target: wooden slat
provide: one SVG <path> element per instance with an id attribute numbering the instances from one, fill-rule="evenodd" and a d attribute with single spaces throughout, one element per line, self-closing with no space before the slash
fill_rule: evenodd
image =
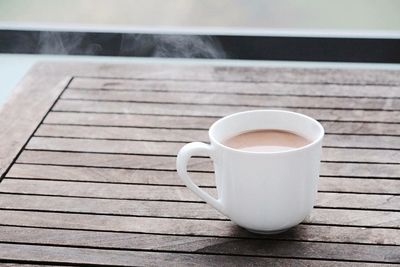
<path id="1" fill-rule="evenodd" d="M 23 226 L 53 228 L 60 228 L 90 230 L 162 234 L 179 235 L 211 236 L 222 237 L 259 237 L 241 228 L 229 221 L 160 218 L 119 216 L 83 214 L 68 214 L 64 213 L 21 211 L 2 210 L 2 216 L 0 216 L 0 224 L 5 225 Z M 302 224 L 297 226 L 285 233 L 276 236 L 277 238 L 288 239 L 296 238 L 296 240 L 310 240 L 334 242 L 338 242 L 388 244 L 400 244 L 398 233 L 398 229 L 357 227 L 348 226 L 316 225 L 306 225 Z M 333 216 L 342 216 L 337 214 L 333 214 Z M 374 214 L 363 214 L 366 216 Z M 345 214 L 346 217 L 352 214 Z"/>
<path id="2" fill-rule="evenodd" d="M 131 195 L 126 190 L 122 192 L 120 197 L 137 198 L 141 198 L 145 200 L 127 200 L 82 198 L 74 197 L 59 197 L 51 196 L 0 194 L 0 209 L 44 211 L 87 213 L 133 216 L 142 216 L 147 217 L 151 216 L 162 217 L 169 217 L 215 219 L 226 219 L 226 217 L 220 214 L 215 210 L 203 203 L 198 203 L 158 201 L 146 201 L 151 200 L 151 196 L 143 196 L 151 191 L 155 193 L 161 192 L 160 188 L 152 190 L 143 190 L 143 194 L 140 194 L 133 189 Z M 171 194 L 176 190 L 167 191 L 168 196 L 162 197 L 158 199 L 172 199 Z M 26 192 L 35 192 L 28 183 Z M 86 194 L 81 191 L 77 191 L 68 195 L 73 195 Z M 109 197 L 119 197 L 114 194 L 109 195 L 106 193 L 102 196 Z M 12 189 L 6 185 L 4 190 L 8 191 L 12 191 Z M 178 190 L 187 196 L 186 190 Z M 198 198 L 190 197 L 192 199 L 200 201 Z M 93 195 L 88 192 L 87 196 Z M 153 195 L 153 199 L 158 198 Z M 48 195 L 52 195 L 51 191 Z M 181 196 L 182 200 L 185 197 Z"/>
<path id="3" fill-rule="evenodd" d="M 103 168 L 70 167 L 60 166 L 32 165 L 24 164 L 14 164 L 6 177 L 39 178 L 44 178 L 62 180 L 70 180 L 93 181 L 103 182 L 124 183 L 157 184 L 181 185 L 182 183 L 175 171 L 162 171 L 140 170 L 111 169 Z M 195 179 L 200 186 L 211 186 L 215 185 L 213 178 L 213 174 L 203 173 L 193 173 L 193 179 Z"/>
<path id="4" fill-rule="evenodd" d="M 4 226 L 0 228 L 0 241 L 6 242 L 9 240 L 20 242 L 50 245 L 61 245 L 85 247 L 91 247 L 95 246 L 101 249 L 107 248 L 151 250 L 160 250 L 168 252 L 199 252 L 202 254 L 212 253 L 221 254 L 231 254 L 253 256 L 265 256 L 288 257 L 320 259 L 332 259 L 356 261 L 393 262 L 397 261 L 400 247 L 386 246 L 370 246 L 350 244 L 334 244 L 310 242 L 294 242 L 271 240 L 267 239 L 263 240 L 247 239 L 220 238 L 177 236 L 124 233 L 115 233 L 68 230 L 42 229 L 14 227 L 8 227 Z M 217 251 L 211 249 L 217 246 Z M 239 246 L 241 250 L 236 250 Z M 105 243 L 104 240 L 110 240 Z"/>
<path id="5" fill-rule="evenodd" d="M 183 145 L 182 143 L 162 142 L 140 141 L 114 140 L 95 140 L 62 138 L 32 137 L 26 147 L 28 149 L 44 150 L 65 151 L 90 152 L 111 153 L 139 154 L 154 155 L 164 155 L 175 156 Z M 356 162 L 371 162 L 394 163 L 400 163 L 400 150 L 357 149 L 349 148 L 348 149 L 340 148 L 323 148 L 322 159 L 323 161 Z"/>
<path id="6" fill-rule="evenodd" d="M 63 124 L 99 126 L 140 127 L 153 127 L 191 129 L 192 128 L 207 130 L 217 118 L 197 117 L 192 117 L 180 116 L 178 122 L 175 116 L 138 115 L 128 114 L 108 114 L 86 113 L 56 112 L 51 112 L 46 116 L 45 123 L 56 124 Z M 353 134 L 376 135 L 400 135 L 400 124 L 372 123 L 364 122 L 360 123 L 352 122 L 335 122 L 321 121 L 327 133 L 340 133 Z"/>
<path id="7" fill-rule="evenodd" d="M 94 168 L 78 167 L 55 166 L 20 164 L 14 164 L 8 173 L 7 177 L 18 178 L 45 179 L 75 181 L 86 181 L 99 182 L 122 183 L 155 184 L 166 185 L 183 185 L 176 172 L 172 171 L 129 170 L 121 169 Z M 399 194 L 398 189 L 400 186 L 400 180 L 384 179 L 337 178 L 330 177 L 326 178 L 323 177 L 319 179 L 318 186 L 320 191 L 348 192 L 369 193 L 394 194 Z M 214 174 L 210 173 L 193 173 L 191 176 L 199 186 L 215 186 Z"/>
<path id="8" fill-rule="evenodd" d="M 87 125 L 117 126 L 122 127 L 143 127 L 174 128 L 189 129 L 193 128 L 200 129 L 208 129 L 217 118 L 179 116 L 179 122 L 177 125 L 177 118 L 173 116 L 141 115 L 141 114 L 136 115 L 132 114 L 108 114 L 86 113 L 60 112 L 51 111 L 46 117 L 44 121 L 46 123 L 66 124 Z"/>
<path id="9" fill-rule="evenodd" d="M 355 177 L 374 177 L 395 178 L 399 178 L 400 169 L 400 165 L 388 165 L 365 163 L 367 164 L 349 163 L 343 163 L 339 164 L 333 163 L 321 163 L 321 169 L 320 174 L 327 176 L 339 176 L 344 177 L 348 176 Z"/>
<path id="10" fill-rule="evenodd" d="M 400 110 L 400 99 L 385 99 L 363 98 L 358 97 L 354 98 L 330 97 L 325 96 L 317 97 L 295 96 L 251 95 L 219 94 L 190 93 L 186 92 L 153 92 L 145 91 L 85 90 L 68 89 L 62 94 L 61 99 L 93 100 L 110 101 L 124 101 L 156 103 L 162 102 L 165 103 L 173 103 L 192 104 L 197 105 L 201 104 L 230 105 L 260 107 L 270 106 L 273 107 L 295 107 L 334 108 L 357 109 L 394 110 Z"/>
<path id="11" fill-rule="evenodd" d="M 122 168 L 143 169 L 166 170 L 175 170 L 175 157 L 129 155 L 107 154 L 75 153 L 70 153 L 50 151 L 24 151 L 17 160 L 18 163 L 52 164 L 59 165 L 88 166 L 99 167 Z M 360 163 L 329 163 L 325 162 L 321 164 L 321 175 L 332 176 L 374 177 L 397 178 L 399 177 L 400 164 L 382 164 Z M 209 161 L 206 159 L 193 158 L 189 163 L 188 168 L 194 171 L 210 171 L 212 167 Z"/>
<path id="12" fill-rule="evenodd" d="M 283 83 L 270 82 L 266 83 L 258 81 L 256 83 L 240 82 L 218 82 L 214 81 L 204 82 L 196 81 L 146 80 L 124 79 L 100 79 L 82 78 L 78 77 L 73 80 L 69 87 L 72 88 L 95 89 L 128 90 L 140 90 L 151 91 L 149 90 L 170 91 L 202 92 L 235 93 L 254 94 L 296 95 L 319 96 L 335 96 L 368 97 L 398 97 L 400 93 L 398 87 L 394 86 L 365 86 L 358 84 L 351 85 L 340 84 L 342 85 L 327 84 L 326 81 L 321 83 L 304 85 L 299 83 L 295 84 L 285 83 L 285 79 L 282 79 Z M 298 77 L 299 79 L 290 81 L 295 83 L 300 81 L 304 77 Z M 341 83 L 341 78 L 334 82 Z M 239 73 L 238 78 L 243 77 Z"/>
<path id="13" fill-rule="evenodd" d="M 61 165 L 90 166 L 104 167 L 123 168 L 155 169 L 160 169 L 175 170 L 175 157 L 151 157 L 135 155 L 122 155 L 100 154 L 69 153 L 36 151 L 24 151 L 17 160 L 17 162 L 26 163 L 54 164 Z M 196 163 L 194 165 L 205 165 L 202 163 Z M 188 164 L 193 168 L 193 164 Z"/>
<path id="14" fill-rule="evenodd" d="M 183 186 L 181 190 L 171 190 L 161 197 L 155 197 L 154 194 L 159 193 L 165 193 L 164 188 L 157 187 L 147 188 L 144 186 L 137 186 L 125 187 L 133 192 L 129 193 L 126 189 L 118 196 L 106 193 L 120 187 L 114 186 L 100 186 L 94 185 L 93 188 L 99 188 L 103 191 L 94 195 L 91 191 L 87 193 L 80 190 L 76 190 L 70 193 L 65 193 L 66 188 L 73 190 L 78 186 L 67 186 L 60 184 L 61 190 L 49 190 L 36 188 L 44 183 L 35 183 L 26 185 L 27 189 L 17 188 L 22 185 L 8 184 L 6 181 L 6 186 L 1 192 L 15 192 L 25 194 L 38 194 L 36 195 L 26 195 L 0 194 L 0 208 L 7 209 L 12 209 L 52 211 L 107 214 L 112 215 L 121 215 L 144 216 L 197 218 L 204 219 L 226 219 L 226 218 L 204 203 L 177 202 L 159 201 L 157 200 L 190 201 L 194 200 L 200 202 L 199 198 L 192 196 L 188 197 L 187 190 Z M 319 212 L 321 208 L 335 208 L 376 209 L 380 211 L 390 210 L 391 211 L 400 211 L 399 205 L 400 201 L 400 196 L 382 195 L 378 195 L 368 196 L 356 194 L 318 193 L 315 213 Z M 77 198 L 81 196 L 86 197 L 115 198 L 120 198 L 118 199 Z M 94 184 L 83 184 L 82 187 L 86 189 Z M 143 188 L 141 195 L 136 191 Z M 55 197 L 60 195 L 69 196 L 74 197 Z M 52 183 L 47 183 L 47 185 L 59 185 Z M 139 200 L 125 200 L 130 198 Z M 173 195 L 177 192 L 182 195 Z"/>
<path id="15" fill-rule="evenodd" d="M 182 64 L 174 62 L 158 61 L 159 62 L 134 63 L 130 64 L 110 63 L 101 64 L 85 63 L 81 63 L 78 65 L 74 62 L 69 63 L 65 62 L 52 62 L 47 64 L 59 69 L 64 69 L 76 76 L 88 78 L 92 77 L 96 79 L 111 79 L 116 82 L 114 78 L 142 80 L 157 80 L 163 82 L 166 80 L 217 82 L 215 81 L 238 81 L 250 83 L 261 82 L 279 82 L 301 84 L 320 84 L 327 85 L 331 84 L 346 85 L 382 85 L 386 86 L 399 85 L 400 81 L 398 75 L 398 70 L 376 69 L 356 69 L 334 68 L 293 68 L 270 66 L 254 66 L 251 64 L 237 64 L 230 62 L 225 63 L 215 62 L 207 62 L 207 64 L 196 64 L 186 63 Z"/>
<path id="16" fill-rule="evenodd" d="M 343 192 L 369 193 L 392 194 L 399 194 L 400 180 L 373 179 L 347 178 L 321 178 L 318 182 L 318 188 L 320 191 Z"/>
<path id="17" fill-rule="evenodd" d="M 27 193 L 51 195 L 80 196 L 125 199 L 159 200 L 192 201 L 201 202 L 200 198 L 185 187 L 159 186 L 114 184 L 94 183 L 79 183 L 73 182 L 51 181 L 31 180 L 9 179 L 4 179 L 0 188 L 0 192 L 6 192 Z M 212 188 L 207 188 L 206 191 L 213 192 L 216 190 Z M 217 218 L 222 218 L 220 214 Z"/>
<path id="18" fill-rule="evenodd" d="M 63 99 L 58 101 L 53 110 L 58 111 L 92 112 L 115 113 L 150 114 L 173 115 L 207 116 L 222 117 L 236 112 L 264 108 L 269 108 L 269 106 L 254 108 L 244 106 L 240 107 L 236 106 L 221 106 L 205 105 L 199 106 L 186 104 L 167 104 L 145 103 L 102 102 L 95 101 L 67 100 Z M 400 122 L 400 111 L 373 111 L 329 109 L 313 109 L 291 108 L 285 110 L 288 110 L 305 114 L 319 120 L 351 121 L 374 122 Z"/>
<path id="19" fill-rule="evenodd" d="M 190 130 L 168 129 L 137 128 L 104 127 L 85 126 L 57 125 L 45 124 L 40 126 L 36 133 L 36 136 L 73 137 L 95 138 L 112 139 L 142 140 L 167 141 L 185 142 L 198 141 L 208 141 L 208 132 L 205 130 Z"/>
<path id="20" fill-rule="evenodd" d="M 189 130 L 167 129 L 137 128 L 102 127 L 86 126 L 56 125 L 44 124 L 40 126 L 35 135 L 38 136 L 88 138 L 107 139 L 140 140 L 169 141 L 182 142 L 202 141 L 203 142 L 208 142 L 208 132 L 205 130 Z M 340 135 L 326 134 L 323 143 L 325 146 L 348 147 L 359 147 L 370 148 L 372 147 L 381 148 L 400 149 L 400 137 L 392 136 L 370 136 L 348 135 Z"/>
<path id="21" fill-rule="evenodd" d="M 327 241 L 328 237 L 336 243 L 357 244 L 357 241 L 362 241 L 358 244 L 365 244 L 378 243 L 382 245 L 395 245 L 390 243 L 395 240 L 389 236 L 390 230 L 386 229 L 366 229 L 354 228 L 355 234 L 368 234 L 368 239 L 360 239 L 350 240 L 348 236 L 333 235 L 336 232 L 341 231 L 346 234 L 352 227 L 331 227 L 306 225 L 299 225 L 284 233 L 272 236 L 257 236 L 247 232 L 248 235 L 243 239 L 234 234 L 231 236 L 215 238 L 216 237 L 189 236 L 148 234 L 144 233 L 139 234 L 130 232 L 118 233 L 120 232 L 94 231 L 37 228 L 8 226 L 0 226 L 0 242 L 10 242 L 13 238 L 15 242 L 28 243 L 34 241 L 34 243 L 65 245 L 105 247 L 110 248 L 114 247 L 122 249 L 133 249 L 137 246 L 141 246 L 142 249 L 153 249 L 168 248 L 172 249 L 182 243 L 188 246 L 189 241 L 200 245 L 204 241 L 229 241 L 242 240 L 246 242 L 253 240 L 263 240 L 266 242 L 272 242 L 269 240 L 294 240 L 299 241 L 303 240 L 312 242 Z M 238 232 L 247 233 L 242 230 L 238 228 Z M 264 249 L 270 249 L 268 245 Z M 245 245 L 242 249 L 246 249 Z"/>
<path id="22" fill-rule="evenodd" d="M 57 181 L 27 180 L 17 179 L 4 179 L 0 192 L 54 195 L 107 198 L 126 199 L 153 200 L 190 201 L 202 202 L 202 200 L 185 187 L 159 186 L 115 184 L 97 183 L 84 183 Z M 390 210 L 399 210 L 400 196 L 390 195 L 374 195 L 335 193 L 327 193 L 319 192 L 317 196 L 316 206 L 320 207 L 337 208 L 352 208 Z M 215 189 L 211 188 L 204 189 L 214 195 L 216 195 Z M 206 211 L 202 218 L 207 218 L 209 212 L 213 217 L 215 213 Z M 224 218 L 220 216 L 211 218 Z M 165 212 L 170 212 L 167 208 Z M 191 216 L 189 212 L 187 216 Z M 177 215 L 170 216 L 177 217 Z"/>
<path id="23" fill-rule="evenodd" d="M 258 257 L 233 256 L 200 254 L 190 254 L 159 252 L 134 251 L 94 249 L 67 247 L 39 246 L 35 245 L 4 244 L 0 244 L 0 258 L 11 260 L 32 261 L 43 261 L 53 263 L 86 264 L 106 265 L 117 266 L 214 266 L 243 266 L 247 265 L 256 266 L 276 265 L 283 266 L 320 266 L 324 267 L 331 266 L 346 266 L 347 262 L 317 260 L 293 259 Z M 371 266 L 365 263 L 351 262 L 352 266 Z"/>
<path id="24" fill-rule="evenodd" d="M 337 135 L 329 134 L 324 136 L 323 144 L 324 146 L 347 147 L 373 148 L 393 149 L 400 149 L 400 136 L 369 136 L 347 135 Z"/>
<path id="25" fill-rule="evenodd" d="M 199 198 L 184 187 L 179 187 L 132 185 L 105 184 L 61 182 L 51 181 L 31 181 L 15 180 L 5 179 L 0 192 L 11 193 L 16 193 L 71 196 L 109 198 L 126 199 L 155 200 L 194 201 L 201 202 Z M 381 195 L 370 195 L 367 197 L 363 195 L 328 193 L 319 193 L 317 199 L 316 205 L 322 207 L 380 209 L 398 210 L 399 200 L 399 196 Z M 182 207 L 180 212 L 186 212 L 185 216 L 191 218 L 201 218 L 224 219 L 225 217 L 217 213 L 212 209 L 199 209 L 198 213 L 191 213 L 192 205 L 186 206 L 186 203 L 175 204 Z M 158 216 L 179 217 L 175 210 L 166 208 L 170 204 L 166 204 L 165 210 Z M 320 214 L 327 211 L 318 209 L 314 213 L 320 221 Z M 387 216 L 385 212 L 376 212 L 375 217 Z M 352 211 L 361 218 L 365 211 Z M 344 211 L 329 211 L 329 215 L 332 213 L 347 213 Z M 389 218 L 393 219 L 400 214 L 391 214 Z M 148 215 L 157 216 L 157 213 L 149 212 Z M 340 225 L 341 218 L 334 218 Z M 142 213 L 130 215 L 145 215 Z M 211 188 L 205 191 L 213 191 Z M 383 217 L 379 220 L 385 220 Z M 8 201 L 5 197 L 4 201 Z M 160 207 L 164 204 L 160 203 Z M 62 206 L 67 210 L 67 207 Z M 159 211 L 155 209 L 154 212 Z"/>

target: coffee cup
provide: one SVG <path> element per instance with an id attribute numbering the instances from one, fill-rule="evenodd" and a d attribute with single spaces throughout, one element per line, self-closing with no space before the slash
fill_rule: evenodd
<path id="1" fill-rule="evenodd" d="M 238 225 L 252 232 L 262 234 L 273 234 L 285 231 L 301 222 L 311 213 L 316 197 L 319 173 L 322 141 L 324 134 L 324 130 L 321 124 L 314 119 L 303 114 L 281 110 L 256 110 L 232 114 L 216 121 L 209 129 L 210 144 L 195 142 L 187 144 L 179 151 L 177 158 L 177 172 L 186 186 L 203 200 L 229 218 Z M 280 151 L 249 151 L 233 148 L 224 144 L 225 140 L 233 136 L 246 132 L 259 130 L 262 129 L 271 129 L 295 133 L 310 141 L 302 146 Z M 195 184 L 190 177 L 187 170 L 187 165 L 190 158 L 197 155 L 208 155 L 213 161 L 218 198 L 214 198 Z"/>

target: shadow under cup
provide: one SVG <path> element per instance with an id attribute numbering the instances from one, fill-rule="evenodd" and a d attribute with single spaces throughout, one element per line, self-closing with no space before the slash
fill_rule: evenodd
<path id="1" fill-rule="evenodd" d="M 257 110 L 238 113 L 220 119 L 211 126 L 209 131 L 218 195 L 218 200 L 223 207 L 223 213 L 229 217 L 235 223 L 253 232 L 264 234 L 272 234 L 284 231 L 298 224 L 309 215 L 315 202 L 319 172 L 322 139 L 325 131 L 319 122 L 307 116 L 294 112 L 275 110 Z M 252 152 L 234 149 L 222 144 L 226 139 L 244 132 L 261 129 L 270 129 L 287 131 L 295 133 L 307 138 L 310 142 L 305 146 L 284 151 L 272 152 Z"/>

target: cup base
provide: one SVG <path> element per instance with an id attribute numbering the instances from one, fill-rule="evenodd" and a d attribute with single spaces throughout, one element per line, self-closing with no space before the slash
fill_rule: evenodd
<path id="1" fill-rule="evenodd" d="M 272 235 L 282 233 L 290 229 L 290 228 L 281 229 L 281 230 L 266 231 L 262 231 L 256 230 L 245 228 L 247 231 L 257 234 L 264 235 Z"/>

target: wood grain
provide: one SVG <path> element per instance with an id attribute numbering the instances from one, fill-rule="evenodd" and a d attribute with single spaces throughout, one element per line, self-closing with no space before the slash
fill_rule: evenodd
<path id="1" fill-rule="evenodd" d="M 183 129 L 198 129 L 207 130 L 217 118 L 180 116 L 178 122 L 176 116 L 169 116 L 121 114 L 109 114 L 87 113 L 61 112 L 50 112 L 47 116 L 44 122 L 51 124 L 64 124 L 77 125 L 100 126 L 104 126 L 108 127 L 112 126 L 123 127 L 138 127 L 161 128 L 174 129 L 178 128 Z M 321 121 L 327 133 L 369 135 L 400 135 L 400 125 L 398 124 L 377 123 L 363 122 L 337 122 Z"/>
<path id="2" fill-rule="evenodd" d="M 80 186 L 85 189 L 79 190 L 75 189 L 78 185 L 66 185 L 58 183 L 28 183 L 24 189 L 19 188 L 17 184 L 10 184 L 5 180 L 6 186 L 1 192 L 8 192 L 0 195 L 0 204 L 3 209 L 13 209 L 89 213 L 107 214 L 112 215 L 174 217 L 209 219 L 226 219 L 226 217 L 218 213 L 212 208 L 201 202 L 200 199 L 183 187 L 176 190 L 168 190 L 164 196 L 160 197 L 154 195 L 165 193 L 165 188 L 157 187 L 148 187 L 136 185 L 128 187 L 119 195 L 107 194 L 109 192 L 119 188 L 116 186 L 101 186 L 90 184 L 84 184 Z M 321 208 L 354 209 L 385 211 L 400 211 L 399 204 L 400 200 L 400 196 L 384 195 L 374 195 L 366 197 L 365 195 L 355 194 L 321 193 L 317 194 L 316 209 L 315 213 L 319 213 Z M 36 188 L 43 185 L 60 186 L 62 189 L 54 190 L 49 190 Z M 93 186 L 93 190 L 101 188 L 99 193 L 88 192 L 81 192 L 91 186 Z M 65 192 L 66 188 L 74 189 L 73 193 Z M 136 191 L 142 189 L 141 194 Z M 71 196 L 69 197 L 55 197 L 57 196 Z M 198 203 L 186 202 L 188 201 L 194 201 Z M 173 194 L 178 192 L 178 196 Z M 10 192 L 15 194 L 6 194 Z"/>
<path id="3" fill-rule="evenodd" d="M 81 153 L 74 153 L 50 151 L 33 151 L 25 150 L 19 157 L 16 162 L 21 163 L 45 164 L 56 165 L 63 165 L 99 167 L 120 168 L 136 169 L 167 170 L 175 171 L 175 157 L 157 156 L 105 154 Z M 336 163 L 322 162 L 320 175 L 331 176 L 372 177 L 399 178 L 400 164 L 382 164 L 360 163 Z M 210 171 L 212 167 L 208 159 L 194 158 L 189 162 L 188 169 L 194 171 Z"/>
<path id="4" fill-rule="evenodd" d="M 172 171 L 138 170 L 98 168 L 77 167 L 57 166 L 40 165 L 18 164 L 14 164 L 8 173 L 7 177 L 15 178 L 34 179 L 49 179 L 54 180 L 77 181 L 102 182 L 107 183 L 121 183 L 136 184 L 183 185 L 176 172 Z M 388 194 L 399 194 L 398 189 L 400 186 L 400 179 L 364 178 L 353 178 L 343 177 L 339 178 L 329 177 L 320 177 L 318 184 L 319 191 L 342 192 L 371 193 Z M 198 186 L 215 187 L 214 174 L 210 173 L 192 173 L 191 176 Z"/>
<path id="5" fill-rule="evenodd" d="M 50 212 L 3 210 L 0 219 L 0 224 L 5 225 L 53 228 L 61 228 L 87 230 L 128 232 L 179 235 L 211 236 L 216 237 L 253 237 L 260 238 L 259 235 L 252 234 L 229 221 L 217 220 L 183 219 L 147 217 L 117 216 L 85 214 L 73 214 Z M 289 238 L 293 235 L 302 240 L 313 240 L 333 242 L 338 241 L 338 242 L 387 244 L 400 244 L 398 233 L 398 228 L 390 228 L 378 227 L 370 228 L 366 225 L 356 225 L 355 223 L 347 225 L 341 225 L 323 224 L 320 222 L 317 224 L 302 224 L 279 236 L 284 239 Z M 364 212 L 364 217 L 374 215 L 374 212 Z M 332 216 L 342 216 L 335 212 Z M 375 223 L 383 218 L 378 217 L 375 221 Z M 345 214 L 344 216 L 351 216 L 351 214 Z M 359 219 L 359 215 L 355 219 Z"/>
<path id="6" fill-rule="evenodd" d="M 111 140 L 115 139 L 130 140 L 161 141 L 184 142 L 191 142 L 196 141 L 209 142 L 208 134 L 207 130 L 158 129 L 150 128 L 126 128 L 112 127 L 90 126 L 56 125 L 45 124 L 40 126 L 34 135 L 48 137 L 69 137 L 80 138 L 107 139 Z M 344 135 L 326 134 L 323 143 L 325 146 L 346 147 L 377 148 L 400 149 L 400 137 L 394 136 L 382 136 Z"/>
<path id="7" fill-rule="evenodd" d="M 0 242 L 11 242 L 13 238 L 15 242 L 18 242 L 65 245 L 104 247 L 114 247 L 122 249 L 131 249 L 137 246 L 142 246 L 142 248 L 157 249 L 168 247 L 172 248 L 184 241 L 184 245 L 191 245 L 187 242 L 197 242 L 205 240 L 221 240 L 219 241 L 240 240 L 248 241 L 255 240 L 263 240 L 267 242 L 270 240 L 288 240 L 316 242 L 320 242 L 331 241 L 335 244 L 341 243 L 350 244 L 364 244 L 395 245 L 393 236 L 388 235 L 394 230 L 386 229 L 364 229 L 349 227 L 331 227 L 307 225 L 299 225 L 280 235 L 266 236 L 257 236 L 239 229 L 230 236 L 221 237 L 203 236 L 191 236 L 163 234 L 141 233 L 110 231 L 97 231 L 75 230 L 56 228 L 42 228 L 25 226 L 21 227 L 13 226 L 0 226 Z M 353 228 L 356 239 L 351 240 L 348 234 Z M 368 238 L 356 238 L 360 235 L 368 235 Z M 248 234 L 240 237 L 237 233 Z"/>
<path id="8" fill-rule="evenodd" d="M 400 93 L 398 86 L 388 85 L 366 85 L 354 84 L 350 85 L 346 84 L 341 84 L 341 79 L 331 82 L 339 84 L 319 83 L 300 84 L 303 77 L 299 77 L 295 80 L 288 82 L 283 79 L 281 83 L 272 81 L 245 82 L 210 81 L 202 83 L 197 81 L 168 80 L 166 79 L 162 80 L 124 79 L 102 79 L 79 77 L 73 80 L 69 87 L 71 88 L 92 89 L 125 90 L 160 91 L 177 92 L 191 92 L 220 93 L 258 95 L 295 95 L 318 96 L 335 96 L 358 97 L 398 97 Z M 238 78 L 244 76 L 239 74 Z"/>
<path id="9" fill-rule="evenodd" d="M 335 259 L 355 261 L 394 262 L 398 260 L 399 247 L 389 246 L 370 246 L 350 244 L 331 244 L 327 243 L 282 241 L 266 239 L 262 240 L 250 239 L 218 238 L 187 236 L 153 235 L 147 234 L 95 232 L 71 230 L 39 229 L 15 227 L 0 227 L 0 241 L 7 241 L 11 240 L 19 242 L 52 245 L 63 245 L 85 247 L 96 247 L 102 249 L 106 248 L 125 249 L 133 250 L 138 249 L 155 250 L 167 252 L 196 252 L 201 254 L 214 253 L 224 255 L 234 254 L 238 255 L 255 256 L 270 256 L 304 258 L 321 259 Z M 238 252 L 237 247 L 243 248 Z M 216 252 L 214 248 L 218 248 Z"/>
<path id="10" fill-rule="evenodd" d="M 145 266 L 222 266 L 242 266 L 246 265 L 255 266 L 275 265 L 282 266 L 346 266 L 347 262 L 299 259 L 288 259 L 261 257 L 229 256 L 223 255 L 194 254 L 180 253 L 157 252 L 116 250 L 92 249 L 83 248 L 65 247 L 40 246 L 34 245 L 4 244 L 0 244 L 0 258 L 12 260 L 17 259 L 22 260 L 43 261 L 53 263 L 88 264 L 122 266 L 130 266 L 134 265 Z M 354 266 L 369 266 L 364 263 L 350 262 Z"/>
<path id="11" fill-rule="evenodd" d="M 0 176 L 5 177 L 0 184 L 0 262 L 11 264 L 26 263 L 30 264 L 79 265 L 92 264 L 129 266 L 133 265 L 266 266 L 368 266 L 400 263 L 400 100 L 399 71 L 375 70 L 302 69 L 216 65 L 122 64 L 46 63 L 37 65 L 19 87 L 19 91 L 0 113 L 0 123 L 11 126 L 0 134 Z M 219 117 L 239 111 L 262 108 L 282 108 L 306 114 L 320 120 L 326 130 L 317 198 L 313 212 L 304 222 L 283 234 L 267 237 L 252 234 L 239 227 L 205 203 L 183 185 L 175 171 L 175 155 L 185 142 L 208 141 L 207 129 Z M 210 158 L 195 157 L 191 160 L 189 168 L 196 183 L 211 194 L 217 195 Z M 75 77 L 60 97 L 68 78 Z M 9 166 L 15 158 L 17 163 Z"/>
<path id="12" fill-rule="evenodd" d="M 400 110 L 400 99 L 395 98 L 393 99 L 388 98 L 382 99 L 356 97 L 356 98 L 331 97 L 327 96 L 316 97 L 296 96 L 252 95 L 225 94 L 176 92 L 160 92 L 138 91 L 97 90 L 86 90 L 68 89 L 62 94 L 61 99 L 91 100 L 112 101 L 150 103 L 174 103 L 200 105 L 231 105 L 238 106 L 261 107 L 269 106 L 274 107 L 290 107 L 325 108 L 359 109 L 390 110 Z"/>
<path id="13" fill-rule="evenodd" d="M 39 150 L 89 152 L 129 154 L 171 156 L 175 156 L 183 145 L 182 143 L 168 142 L 135 141 L 121 140 L 93 140 L 81 139 L 59 138 L 37 137 L 32 137 L 26 147 L 28 149 Z M 326 161 L 353 162 L 392 163 L 396 164 L 400 163 L 400 150 L 359 149 L 357 148 L 324 148 L 321 160 Z"/>
<path id="14" fill-rule="evenodd" d="M 171 115 L 179 116 L 183 115 L 188 116 L 202 116 L 219 117 L 228 115 L 237 112 L 265 108 L 271 108 L 280 109 L 278 108 L 266 105 L 262 107 L 257 108 L 245 106 L 225 106 L 205 105 L 199 106 L 187 104 L 169 104 L 147 103 L 106 102 L 75 100 L 70 100 L 62 99 L 57 102 L 53 109 L 55 111 L 93 112 L 108 113 L 135 114 Z M 290 108 L 285 108 L 288 110 L 305 114 L 319 120 L 349 121 L 366 122 L 385 122 L 400 123 L 400 111 L 370 111 L 362 110 L 318 109 Z"/>

